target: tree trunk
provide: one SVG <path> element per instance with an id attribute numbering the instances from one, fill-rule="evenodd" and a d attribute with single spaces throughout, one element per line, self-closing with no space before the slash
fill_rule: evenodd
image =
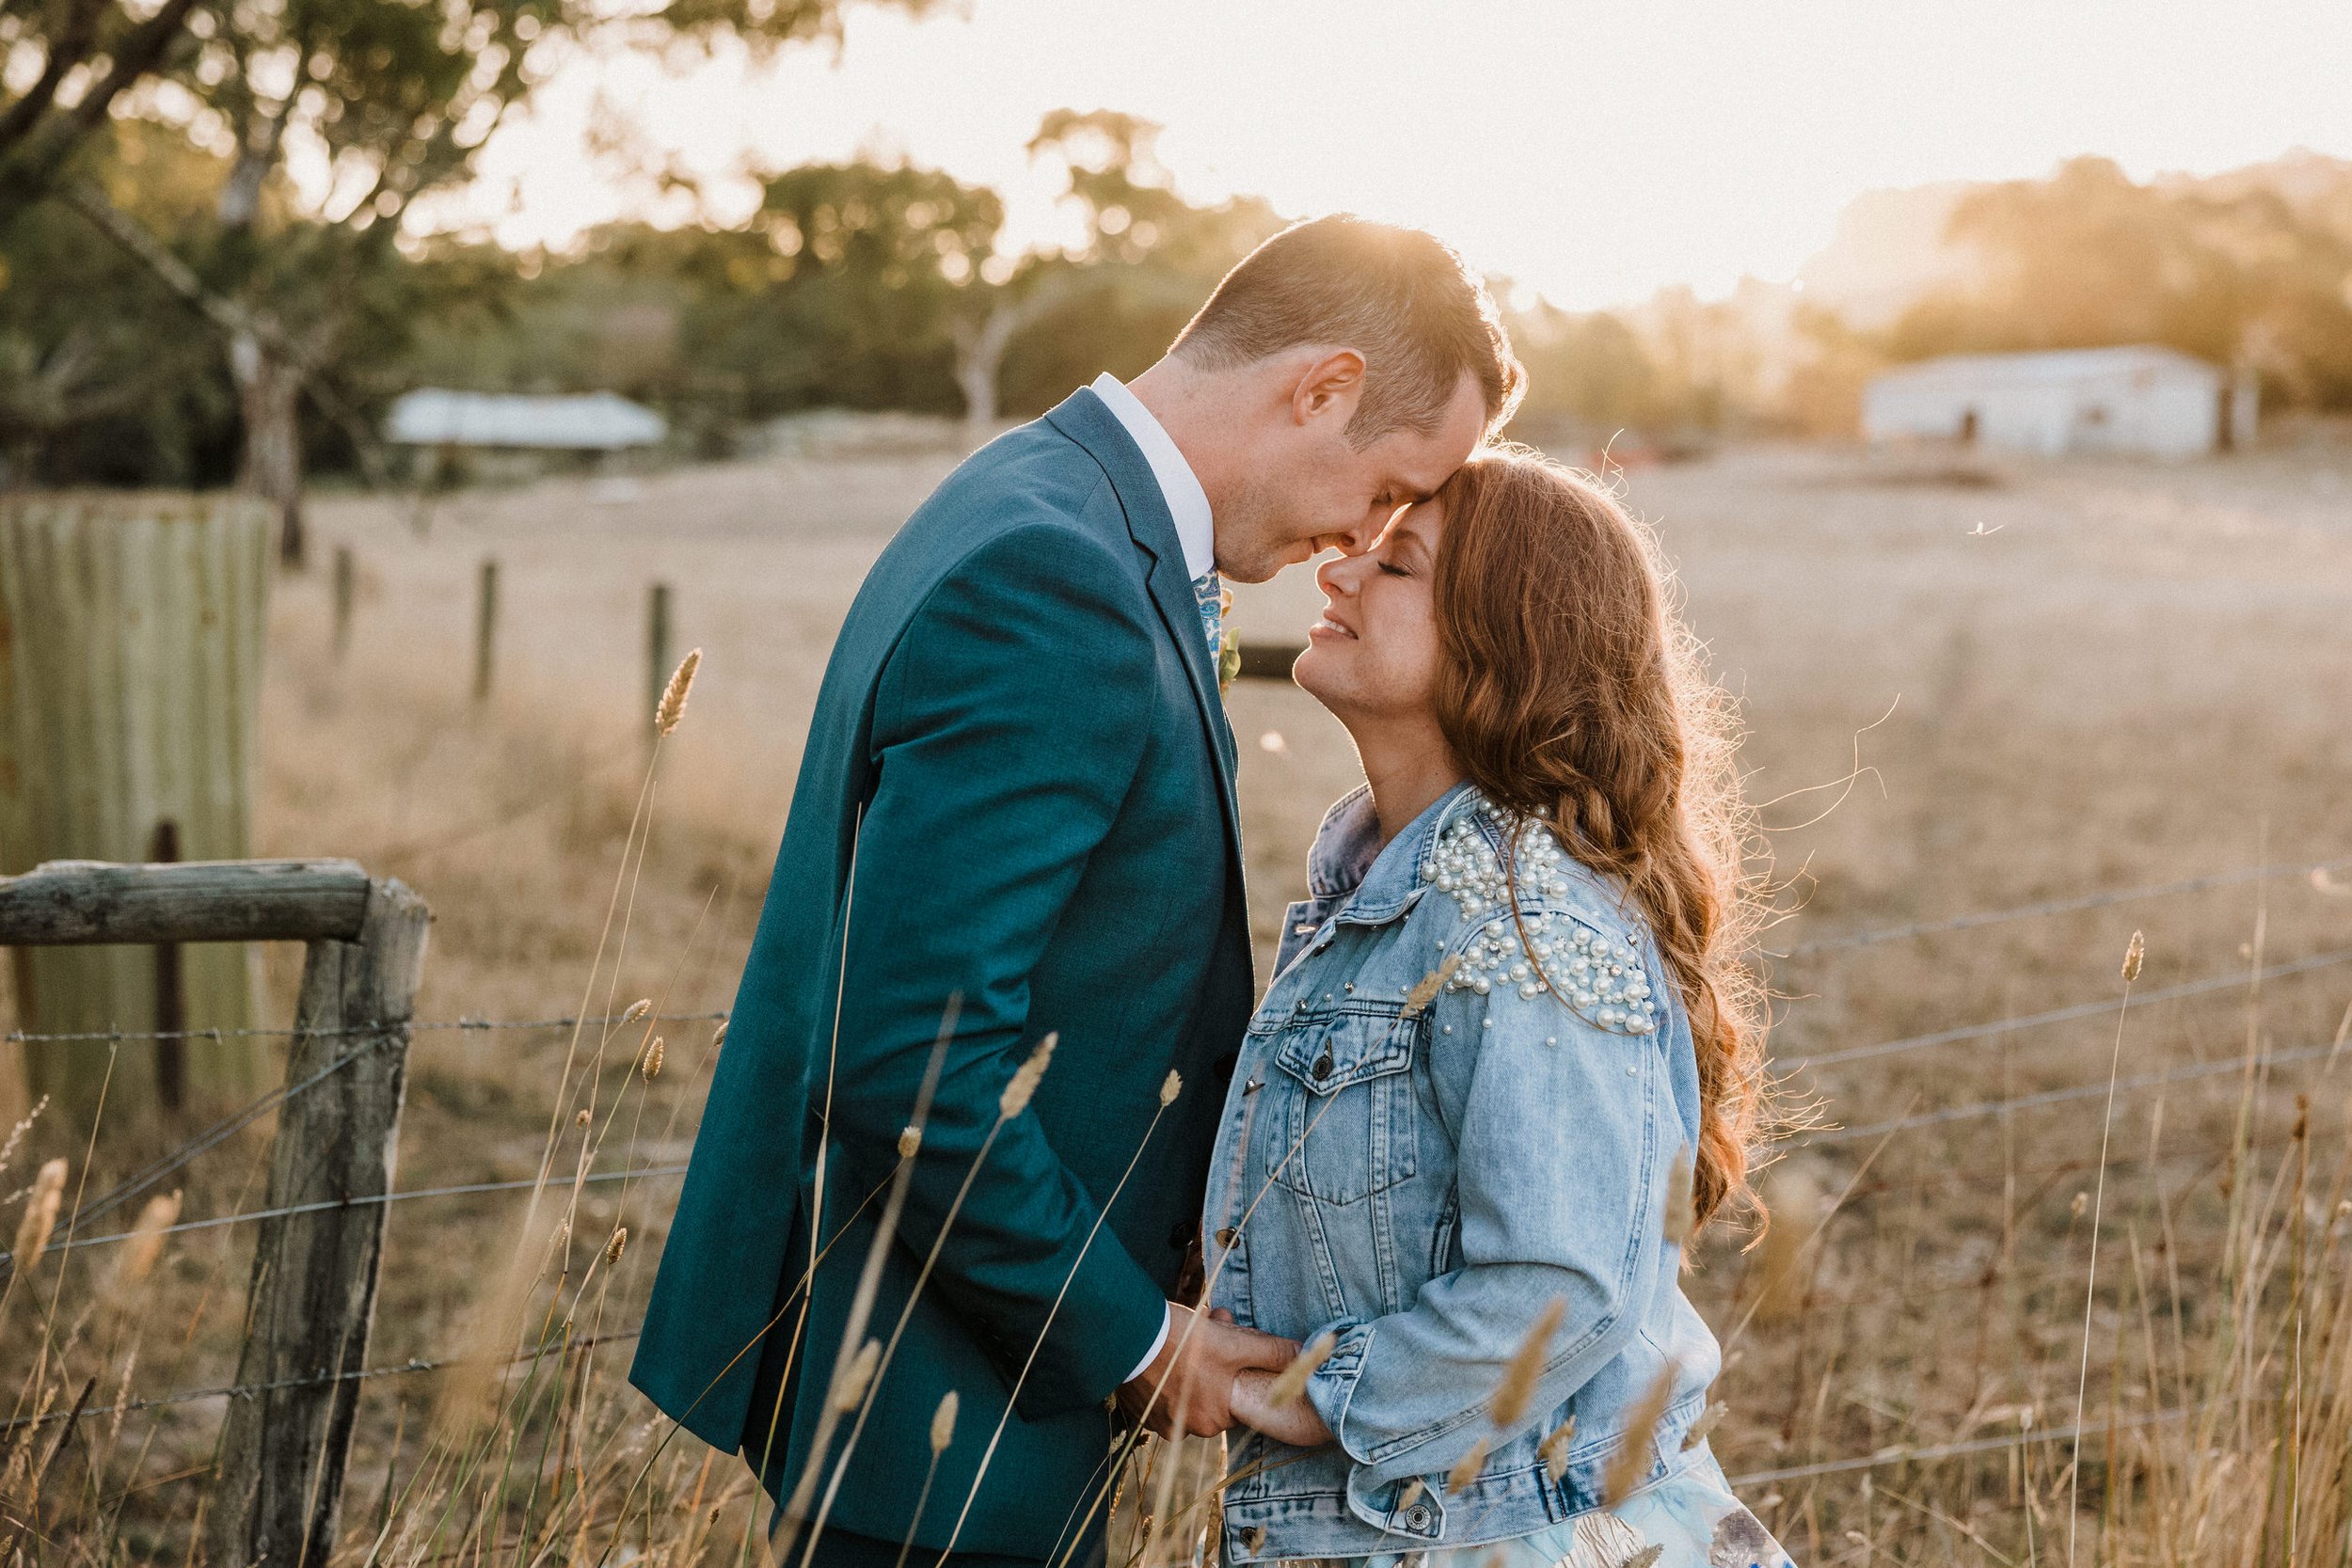
<path id="1" fill-rule="evenodd" d="M 955 331 L 955 375 L 964 401 L 964 418 L 970 439 L 976 445 L 986 438 L 987 432 L 998 417 L 997 379 L 1008 345 L 1028 314 L 1020 306 L 999 303 L 978 324 L 958 321 Z"/>
<path id="2" fill-rule="evenodd" d="M 302 515 L 303 474 L 299 410 L 304 375 L 296 363 L 269 348 L 258 334 L 244 330 L 233 335 L 230 347 L 230 367 L 238 390 L 244 429 L 237 486 L 269 504 L 278 518 L 279 562 L 287 569 L 301 570 L 306 562 L 306 544 Z"/>

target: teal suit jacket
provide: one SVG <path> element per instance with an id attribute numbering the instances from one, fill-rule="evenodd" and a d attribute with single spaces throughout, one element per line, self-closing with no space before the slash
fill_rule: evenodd
<path id="1" fill-rule="evenodd" d="M 909 1116 L 951 995 L 961 1006 L 867 1335 L 885 1339 L 991 1126 L 1013 1068 L 1052 1030 L 1059 1047 L 1029 1109 L 1005 1125 L 973 1180 L 848 1463 L 828 1526 L 883 1540 L 1042 1559 L 1073 1536 L 1106 1472 L 1110 1395 L 1152 1346 L 1200 1205 L 1213 1131 L 1253 999 L 1231 735 L 1173 522 L 1142 454 L 1100 398 L 1086 389 L 970 457 L 913 516 L 878 559 L 843 624 L 822 684 L 778 858 L 652 1294 L 630 1379 L 667 1413 L 719 1449 L 744 1452 L 773 1497 L 788 1496 L 805 1461 L 850 1300 Z M 953 1388 L 961 1417 L 917 1521 L 933 1410 Z M 817 1266 L 797 1350 L 820 1126 L 830 1117 Z M 1171 1069 L 1184 1089 L 1163 1115 L 1158 1097 Z"/>

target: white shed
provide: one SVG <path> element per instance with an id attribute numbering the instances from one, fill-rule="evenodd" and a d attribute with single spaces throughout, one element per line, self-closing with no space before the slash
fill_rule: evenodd
<path id="1" fill-rule="evenodd" d="M 548 449 L 608 451 L 660 444 L 668 433 L 661 415 L 612 393 L 548 396 L 479 393 L 422 388 L 394 401 L 387 421 L 387 439 L 398 444 L 437 447 L 454 446 L 511 449 Z"/>
<path id="2" fill-rule="evenodd" d="M 2157 344 L 2051 352 L 1950 356 L 1887 372 L 1869 382 L 1863 398 L 1862 430 L 1867 439 L 1938 438 L 2050 456 L 2079 452 L 2124 452 L 2182 459 L 2251 443 L 2255 413 L 2253 387 L 2192 356 Z"/>

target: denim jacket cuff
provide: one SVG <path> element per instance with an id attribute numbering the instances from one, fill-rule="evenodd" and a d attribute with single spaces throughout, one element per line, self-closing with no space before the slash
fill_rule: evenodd
<path id="1" fill-rule="evenodd" d="M 1351 1438 L 1345 1419 L 1375 1330 L 1372 1323 L 1343 1317 L 1325 1325 L 1311 1338 L 1327 1332 L 1336 1337 L 1333 1352 L 1308 1379 L 1305 1395 L 1344 1452 L 1359 1464 L 1368 1462 L 1361 1434 Z"/>

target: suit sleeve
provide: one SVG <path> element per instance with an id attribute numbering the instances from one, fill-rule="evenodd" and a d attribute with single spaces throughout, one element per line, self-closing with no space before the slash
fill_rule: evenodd
<path id="1" fill-rule="evenodd" d="M 892 1159 L 951 993 L 961 1005 L 914 1175 L 900 1236 L 919 1251 L 946 1233 L 930 1285 L 1011 1380 L 1042 1339 L 1017 1406 L 1032 1418 L 1097 1403 L 1129 1376 L 1165 1321 L 1163 1294 L 1100 1218 L 1097 1204 L 1050 1145 L 1033 1109 L 1006 1121 L 975 1172 L 974 1161 L 998 1119 L 1000 1093 L 1047 1025 L 1031 1028 L 1029 976 L 1137 772 L 1155 674 L 1152 611 L 1130 565 L 1072 529 L 1041 524 L 1004 533 L 969 555 L 927 596 L 891 657 L 877 691 L 872 744 L 877 784 L 861 823 L 845 951 L 832 1126 L 847 1153 L 869 1169 Z M 971 1189 L 946 1224 L 967 1175 Z"/>

